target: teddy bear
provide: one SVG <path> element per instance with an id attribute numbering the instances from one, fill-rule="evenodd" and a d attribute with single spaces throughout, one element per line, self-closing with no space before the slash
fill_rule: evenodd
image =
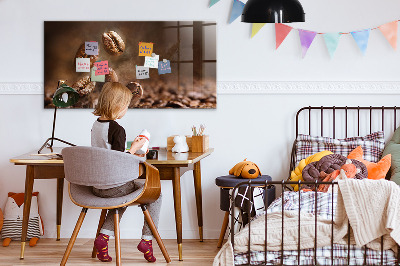
<path id="1" fill-rule="evenodd" d="M 3 241 L 3 246 L 5 247 L 9 246 L 11 240 L 21 240 L 22 226 L 24 202 L 24 193 L 17 193 L 9 192 L 6 204 L 4 210 L 4 215 L 3 226 L 1 230 L 1 234 Z M 41 218 L 39 214 L 38 205 L 38 200 L 37 200 L 39 192 L 33 192 L 32 195 L 31 206 L 28 225 L 27 239 L 30 239 L 29 246 L 35 246 L 41 235 L 43 235 L 43 224 Z"/>
<path id="2" fill-rule="evenodd" d="M 261 173 L 258 166 L 254 163 L 250 161 L 247 161 L 247 157 L 244 161 L 237 163 L 229 172 L 230 175 L 234 175 L 238 177 L 240 176 L 241 177 L 250 179 L 257 178 Z"/>
<path id="3" fill-rule="evenodd" d="M 189 150 L 189 148 L 186 141 L 186 137 L 184 136 L 176 135 L 173 140 L 175 144 L 176 145 L 172 148 L 172 152 L 176 152 L 179 153 L 184 152 L 188 152 Z"/>

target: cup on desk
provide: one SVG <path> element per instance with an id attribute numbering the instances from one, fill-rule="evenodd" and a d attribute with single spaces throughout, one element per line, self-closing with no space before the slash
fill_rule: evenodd
<path id="1" fill-rule="evenodd" d="M 147 159 L 152 159 L 157 160 L 158 158 L 158 150 L 156 150 L 150 149 L 146 156 Z"/>
<path id="2" fill-rule="evenodd" d="M 158 150 L 152 149 L 151 148 L 147 154 L 146 153 L 146 158 L 149 159 L 156 159 L 154 160 L 158 159 Z M 127 149 L 125 150 L 129 150 L 131 146 L 133 141 L 128 141 L 127 144 Z"/>

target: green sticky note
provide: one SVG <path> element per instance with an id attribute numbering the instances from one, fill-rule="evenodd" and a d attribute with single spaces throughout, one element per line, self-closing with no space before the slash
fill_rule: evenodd
<path id="1" fill-rule="evenodd" d="M 96 68 L 95 66 L 91 68 L 91 81 L 94 82 L 105 82 L 105 75 L 95 75 Z"/>
<path id="2" fill-rule="evenodd" d="M 133 142 L 134 141 L 128 141 L 127 143 L 126 150 L 129 150 Z"/>

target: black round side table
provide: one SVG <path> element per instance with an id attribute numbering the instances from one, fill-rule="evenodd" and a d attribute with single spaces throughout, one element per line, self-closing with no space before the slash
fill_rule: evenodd
<path id="1" fill-rule="evenodd" d="M 250 180 L 253 181 L 261 181 L 265 182 L 266 180 L 273 181 L 271 177 L 267 175 L 262 175 L 254 179 L 247 179 L 239 177 L 232 175 L 225 176 L 216 177 L 215 181 L 216 185 L 220 187 L 220 209 L 225 212 L 225 214 L 217 247 L 220 248 L 224 239 L 229 220 L 230 210 L 230 190 L 240 183 L 245 182 Z M 271 185 L 268 189 L 268 193 L 267 206 L 275 200 L 275 186 Z"/>

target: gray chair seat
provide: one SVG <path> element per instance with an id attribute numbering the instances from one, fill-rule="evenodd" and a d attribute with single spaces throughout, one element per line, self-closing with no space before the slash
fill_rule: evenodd
<path id="1" fill-rule="evenodd" d="M 143 190 L 144 186 L 141 188 L 127 195 L 121 197 L 109 198 L 103 198 L 97 196 L 92 193 L 92 187 L 88 186 L 79 185 L 70 183 L 70 193 L 71 197 L 78 205 L 85 206 L 91 206 L 91 208 L 103 208 L 107 207 L 116 206 L 129 202 L 135 199 Z M 140 182 L 144 183 L 145 180 L 135 180 L 135 182 Z"/>

